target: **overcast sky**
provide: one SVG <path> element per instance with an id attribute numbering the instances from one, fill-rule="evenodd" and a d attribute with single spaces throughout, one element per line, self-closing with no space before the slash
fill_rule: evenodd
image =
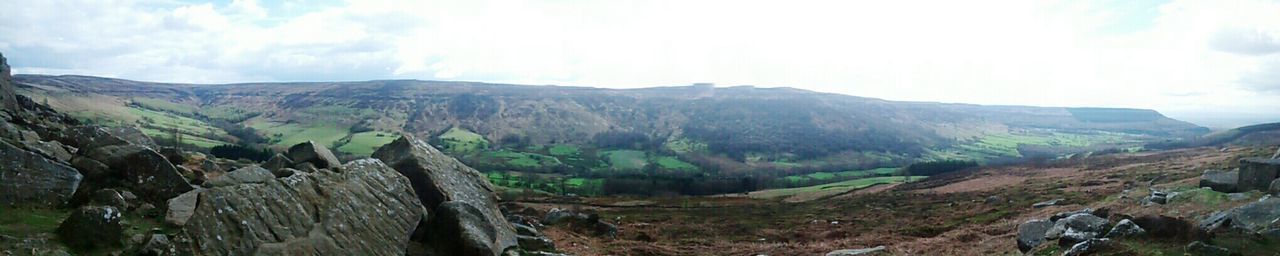
<path id="1" fill-rule="evenodd" d="M 1280 120 L 1280 1 L 1023 1 L 694 1 L 569 1 L 321 1 L 93 1 L 10 1 L 5 3 L 0 26 L 0 48 L 18 73 L 94 75 L 148 81 L 204 83 L 397 79 L 452 80 L 624 88 L 682 85 L 703 82 L 730 85 L 782 86 L 895 100 L 1050 106 L 1092 106 L 1154 108 L 1174 117 L 1214 127 Z"/>

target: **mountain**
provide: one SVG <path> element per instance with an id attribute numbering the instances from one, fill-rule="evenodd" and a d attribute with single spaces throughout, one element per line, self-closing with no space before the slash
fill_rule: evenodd
<path id="1" fill-rule="evenodd" d="M 519 85 L 470 82 L 399 80 L 343 82 L 204 84 L 155 83 L 85 76 L 16 75 L 15 82 L 24 93 L 86 122 L 114 125 L 133 125 L 159 140 L 182 138 L 182 143 L 207 148 L 223 144 L 288 146 L 311 139 L 349 154 L 364 155 L 404 133 L 427 139 L 482 171 L 513 171 L 594 177 L 624 173 L 648 175 L 653 173 L 710 172 L 715 176 L 741 174 L 783 176 L 806 173 L 901 166 L 926 159 L 963 159 L 985 161 L 1031 157 L 1053 157 L 1077 152 L 1136 149 L 1148 142 L 1196 137 L 1209 132 L 1207 128 L 1168 118 L 1153 110 L 1136 109 L 999 106 L 892 101 L 787 88 L 715 87 L 708 85 L 630 89 Z"/>

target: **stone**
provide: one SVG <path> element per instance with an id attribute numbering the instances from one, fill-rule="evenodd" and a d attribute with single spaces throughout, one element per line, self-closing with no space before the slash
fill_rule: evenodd
<path id="1" fill-rule="evenodd" d="M 427 235 L 431 246 L 439 255 L 499 255 L 507 248 L 498 248 L 496 227 L 486 220 L 482 210 L 463 201 L 448 201 L 441 204 L 433 210 L 434 215 L 429 219 Z"/>
<path id="2" fill-rule="evenodd" d="M 272 157 L 262 164 L 261 167 L 274 172 L 282 169 L 287 168 L 294 166 L 294 162 L 284 155 L 277 153 Z"/>
<path id="3" fill-rule="evenodd" d="M 833 251 L 829 252 L 824 255 L 828 256 L 847 256 L 868 255 L 872 255 L 880 253 L 886 250 L 886 246 L 877 246 L 877 247 L 861 249 L 845 249 Z"/>
<path id="4" fill-rule="evenodd" d="M 83 177 L 77 170 L 60 161 L 47 158 L 36 153 L 25 150 L 0 140 L 0 205 L 11 206 L 25 205 L 32 206 L 62 206 L 75 195 Z"/>
<path id="5" fill-rule="evenodd" d="M 110 134 L 107 128 L 95 126 L 81 126 L 65 130 L 63 135 L 58 138 L 62 143 L 78 148 L 82 151 L 87 151 L 105 146 L 120 145 L 130 144 L 129 142 L 116 136 Z"/>
<path id="6" fill-rule="evenodd" d="M 1226 193 L 1231 193 L 1238 192 L 1237 184 L 1239 180 L 1239 171 L 1235 170 L 1230 171 L 1220 170 L 1207 170 L 1200 176 L 1199 187 L 1207 187 L 1215 191 Z"/>
<path id="7" fill-rule="evenodd" d="M 186 224 L 194 214 L 199 198 L 199 194 L 205 190 L 202 189 L 189 191 L 184 193 L 167 201 L 168 210 L 166 211 L 164 220 L 168 224 L 179 227 L 185 226 Z"/>
<path id="8" fill-rule="evenodd" d="M 176 165 L 180 165 L 185 164 L 188 160 L 185 153 L 181 150 L 176 148 L 170 147 L 163 147 L 158 152 L 166 158 L 172 164 Z"/>
<path id="9" fill-rule="evenodd" d="M 303 163 L 305 162 L 314 164 L 316 168 L 324 169 L 341 166 L 340 162 L 334 154 L 327 148 L 312 141 L 309 141 L 292 146 L 288 150 L 288 156 L 294 163 Z"/>
<path id="10" fill-rule="evenodd" d="M 134 127 L 128 126 L 121 127 L 110 127 L 105 130 L 110 134 L 123 140 L 131 144 L 143 146 L 153 150 L 161 149 L 149 136 L 148 136 L 140 130 Z"/>
<path id="11" fill-rule="evenodd" d="M 1062 201 L 1064 201 L 1064 199 L 1052 199 L 1054 200 L 1050 200 L 1033 204 L 1032 207 L 1035 208 L 1042 208 L 1056 205 L 1060 203 Z"/>
<path id="12" fill-rule="evenodd" d="M 309 163 L 302 163 L 295 165 L 295 169 L 296 169 L 302 172 L 310 173 L 314 173 L 319 171 L 319 169 L 315 167 L 315 165 L 311 163 L 307 162 Z"/>
<path id="13" fill-rule="evenodd" d="M 1240 169 L 1238 179 L 1238 187 L 1239 191 L 1259 190 L 1268 190 L 1271 182 L 1280 177 L 1280 159 L 1268 159 L 1255 157 L 1253 158 L 1240 159 Z"/>
<path id="14" fill-rule="evenodd" d="M 441 152 L 423 141 L 414 139 L 410 136 L 406 135 L 378 149 L 373 155 L 398 171 L 409 179 L 421 203 L 429 209 L 438 209 L 443 203 L 456 201 L 467 204 L 479 211 L 479 217 L 486 225 L 492 227 L 494 234 L 463 234 L 464 238 L 447 240 L 455 241 L 469 237 L 483 237 L 490 238 L 490 253 L 485 255 L 497 255 L 509 248 L 518 246 L 514 228 L 503 216 L 498 208 L 493 188 L 486 178 L 476 170 Z M 455 208 L 465 209 L 459 206 L 451 206 Z M 430 233 L 435 231 L 424 231 Z"/>
<path id="15" fill-rule="evenodd" d="M 520 249 L 528 251 L 554 251 L 555 247 L 554 242 L 547 238 L 542 236 L 534 236 L 518 235 L 517 238 Z"/>
<path id="16" fill-rule="evenodd" d="M 107 165 L 96 160 L 82 156 L 76 156 L 71 159 L 70 164 L 82 174 L 86 180 L 98 180 L 115 174 Z"/>
<path id="17" fill-rule="evenodd" d="M 38 153 L 48 158 L 55 159 L 64 162 L 70 161 L 73 156 L 65 147 L 64 145 L 56 141 L 45 142 L 36 140 L 38 141 L 24 141 L 23 146 L 30 151 Z"/>
<path id="18" fill-rule="evenodd" d="M 6 60 L 2 54 L 0 54 L 0 109 L 8 111 L 12 113 L 17 113 L 21 110 L 19 106 L 15 91 L 15 86 L 12 81 L 10 66 L 7 64 Z"/>
<path id="19" fill-rule="evenodd" d="M 276 178 L 276 175 L 266 169 L 256 166 L 250 166 L 232 171 L 220 176 L 213 178 L 206 182 L 206 187 L 215 187 L 230 186 L 249 183 L 260 184 L 272 180 Z"/>
<path id="20" fill-rule="evenodd" d="M 543 225 L 566 225 L 572 230 L 579 233 L 583 233 L 599 237 L 617 238 L 617 226 L 600 220 L 599 215 L 579 213 L 567 210 L 553 209 L 546 215 L 542 221 Z"/>
<path id="21" fill-rule="evenodd" d="M 1049 221 L 1055 222 L 1061 219 L 1069 217 L 1073 215 L 1080 214 L 1088 214 L 1096 216 L 1102 218 L 1108 218 L 1108 210 L 1104 208 L 1102 209 L 1085 208 L 1080 210 L 1075 211 L 1061 212 L 1054 215 L 1050 217 Z"/>
<path id="22" fill-rule="evenodd" d="M 517 235 L 530 236 L 541 236 L 540 232 L 534 227 L 528 225 L 516 223 L 511 224 L 515 227 Z"/>
<path id="23" fill-rule="evenodd" d="M 406 252 L 409 236 L 426 213 L 416 198 L 409 180 L 378 160 L 363 159 L 350 162 L 343 167 L 344 172 L 321 171 L 314 173 L 301 173 L 285 178 L 271 180 L 264 183 L 212 188 L 199 193 L 196 210 L 184 229 L 195 255 L 398 255 Z"/>
<path id="24" fill-rule="evenodd" d="M 1073 244 L 1097 237 L 1106 230 L 1102 229 L 1110 222 L 1108 220 L 1088 213 L 1079 213 L 1056 221 L 1053 226 L 1047 230 L 1045 235 L 1046 239 L 1059 239 L 1059 244 L 1068 245 Z"/>
<path id="25" fill-rule="evenodd" d="M 1190 255 L 1209 256 L 1228 256 L 1232 255 L 1230 251 L 1225 248 L 1212 245 L 1206 244 L 1200 241 L 1194 241 L 1187 245 L 1184 250 Z"/>
<path id="26" fill-rule="evenodd" d="M 1275 227 L 1277 220 L 1280 220 L 1280 198 L 1271 197 L 1233 209 L 1228 217 L 1230 220 L 1230 226 L 1234 229 L 1242 230 L 1249 233 L 1260 233 L 1269 228 Z"/>
<path id="27" fill-rule="evenodd" d="M 1018 226 L 1017 243 L 1018 248 L 1021 252 L 1025 253 L 1045 242 L 1045 235 L 1049 228 L 1053 226 L 1052 222 L 1044 220 L 1030 220 L 1023 223 Z"/>
<path id="28" fill-rule="evenodd" d="M 123 237 L 124 228 L 120 210 L 111 206 L 85 206 L 76 210 L 61 223 L 55 232 L 62 242 L 73 248 L 101 248 L 119 245 Z"/>
<path id="29" fill-rule="evenodd" d="M 1269 190 L 1268 190 L 1270 194 L 1276 196 L 1280 196 L 1280 178 L 1277 178 L 1271 182 L 1269 186 Z"/>
<path id="30" fill-rule="evenodd" d="M 99 147 L 90 151 L 89 157 L 99 161 L 122 174 L 124 183 L 128 185 L 132 190 L 140 195 L 143 200 L 156 204 L 162 203 L 185 192 L 192 190 L 192 186 L 175 166 L 157 152 L 148 148 L 131 144 Z"/>
<path id="31" fill-rule="evenodd" d="M 177 250 L 165 234 L 152 234 L 142 245 L 137 254 L 141 256 L 158 256 L 177 255 Z"/>
<path id="32" fill-rule="evenodd" d="M 1125 237 L 1138 236 L 1146 233 L 1147 232 L 1138 225 L 1132 221 L 1128 219 L 1123 219 L 1116 224 L 1105 236 L 1107 238 L 1118 238 Z"/>
<path id="33" fill-rule="evenodd" d="M 998 196 L 992 195 L 994 196 L 989 196 L 984 199 L 984 204 L 996 204 L 1002 202 L 1002 198 Z"/>
<path id="34" fill-rule="evenodd" d="M 128 209 L 129 204 L 126 200 L 117 190 L 111 189 L 101 189 L 94 193 L 91 200 L 94 205 L 114 206 L 118 209 Z"/>
<path id="35" fill-rule="evenodd" d="M 1096 253 L 1111 245 L 1111 240 L 1106 238 L 1094 238 L 1074 244 L 1071 248 L 1062 255 L 1065 256 L 1073 256 L 1088 255 Z"/>

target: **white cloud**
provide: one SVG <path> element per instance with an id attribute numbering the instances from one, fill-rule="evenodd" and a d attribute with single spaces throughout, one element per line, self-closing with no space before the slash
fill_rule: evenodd
<path id="1" fill-rule="evenodd" d="M 110 2 L 28 1 L 13 4 L 15 16 L 0 20 L 0 49 L 13 59 L 18 72 L 63 72 L 176 82 L 230 82 L 407 78 L 618 87 L 680 85 L 701 82 L 735 85 L 785 86 L 890 99 L 998 104 L 1145 107 L 1175 113 L 1203 113 L 1212 111 L 1265 112 L 1280 109 L 1280 95 L 1262 85 L 1277 85 L 1273 64 L 1279 62 L 1280 3 L 1258 0 L 1220 1 L 1178 0 L 1157 4 L 1129 1 L 784 1 L 350 1 L 336 6 L 314 7 L 287 2 L 264 6 L 256 1 L 236 0 L 229 4 L 178 4 L 159 0 Z"/>

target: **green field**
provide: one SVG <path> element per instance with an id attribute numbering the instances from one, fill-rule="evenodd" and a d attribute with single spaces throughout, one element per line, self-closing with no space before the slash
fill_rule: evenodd
<path id="1" fill-rule="evenodd" d="M 249 126 L 264 134 L 269 138 L 276 140 L 275 145 L 287 147 L 308 141 L 313 141 L 329 147 L 332 147 L 349 134 L 347 129 L 330 126 L 309 127 L 300 125 L 295 123 L 282 123 L 267 121 L 261 121 L 257 122 L 251 122 Z"/>
<path id="2" fill-rule="evenodd" d="M 44 233 L 53 233 L 58 226 L 70 213 L 63 210 L 41 209 L 11 208 L 8 206 L 0 206 L 0 226 L 0 235 L 22 238 L 35 234 Z"/>
<path id="3" fill-rule="evenodd" d="M 552 146 L 548 150 L 550 155 L 557 156 L 572 157 L 580 155 L 581 151 L 579 147 L 575 145 L 570 145 L 561 144 Z"/>
<path id="4" fill-rule="evenodd" d="M 369 156 L 378 148 L 391 142 L 399 138 L 399 136 L 394 134 L 383 132 L 373 132 L 365 132 L 352 134 L 347 142 L 336 149 L 339 151 L 361 156 Z"/>
<path id="5" fill-rule="evenodd" d="M 176 103 L 165 100 L 148 98 L 134 98 L 130 100 L 135 104 L 143 107 L 149 109 L 180 114 L 188 116 L 196 112 L 196 108 L 190 105 Z"/>
<path id="6" fill-rule="evenodd" d="M 198 111 L 198 114 L 202 115 L 211 119 L 215 119 L 233 122 L 237 122 L 245 120 L 259 114 L 256 112 L 245 111 L 243 109 L 225 106 L 214 106 L 212 107 L 205 107 Z"/>
<path id="7" fill-rule="evenodd" d="M 1083 134 L 1056 132 L 1035 132 L 1033 133 L 1009 133 L 987 134 L 975 139 L 956 145 L 949 149 L 935 151 L 933 158 L 938 159 L 955 159 L 978 160 L 1003 157 L 1022 157 L 1018 146 L 1025 145 L 1033 145 L 1063 147 L 1084 147 L 1101 143 L 1119 143 L 1128 141 L 1123 134 L 1105 133 Z"/>
<path id="8" fill-rule="evenodd" d="M 751 198 L 768 199 L 788 197 L 811 193 L 817 193 L 825 195 L 833 195 L 876 185 L 883 184 L 899 183 L 904 181 L 911 182 L 926 178 L 926 176 L 912 176 L 908 177 L 900 176 L 889 176 L 885 177 L 879 177 L 865 178 L 825 184 L 806 187 L 764 190 L 749 193 Z"/>
<path id="9" fill-rule="evenodd" d="M 645 152 L 636 150 L 612 150 L 608 151 L 600 152 L 599 155 L 601 158 L 606 159 L 610 167 L 615 170 L 642 170 L 648 163 Z"/>
<path id="10" fill-rule="evenodd" d="M 661 157 L 658 157 L 655 162 L 660 167 L 664 169 L 672 170 L 689 171 L 696 171 L 700 168 L 691 164 L 680 160 L 675 157 L 665 156 Z"/>
<path id="11" fill-rule="evenodd" d="M 839 172 L 820 172 L 802 175 L 797 175 L 787 176 L 782 178 L 790 182 L 807 182 L 813 180 L 829 180 L 855 178 L 879 176 L 886 176 L 895 175 L 900 172 L 899 168 L 876 168 L 878 169 L 845 171 Z"/>
<path id="12" fill-rule="evenodd" d="M 454 153 L 474 153 L 482 151 L 489 148 L 490 143 L 485 138 L 479 134 L 474 133 L 465 129 L 454 127 L 437 137 L 444 143 L 443 148 L 447 151 Z"/>
<path id="13" fill-rule="evenodd" d="M 504 161 L 509 165 L 513 167 L 526 168 L 537 168 L 547 166 L 554 166 L 563 164 L 557 158 L 545 155 L 523 152 L 504 150 L 499 151 L 493 151 L 484 153 L 483 155 Z"/>

